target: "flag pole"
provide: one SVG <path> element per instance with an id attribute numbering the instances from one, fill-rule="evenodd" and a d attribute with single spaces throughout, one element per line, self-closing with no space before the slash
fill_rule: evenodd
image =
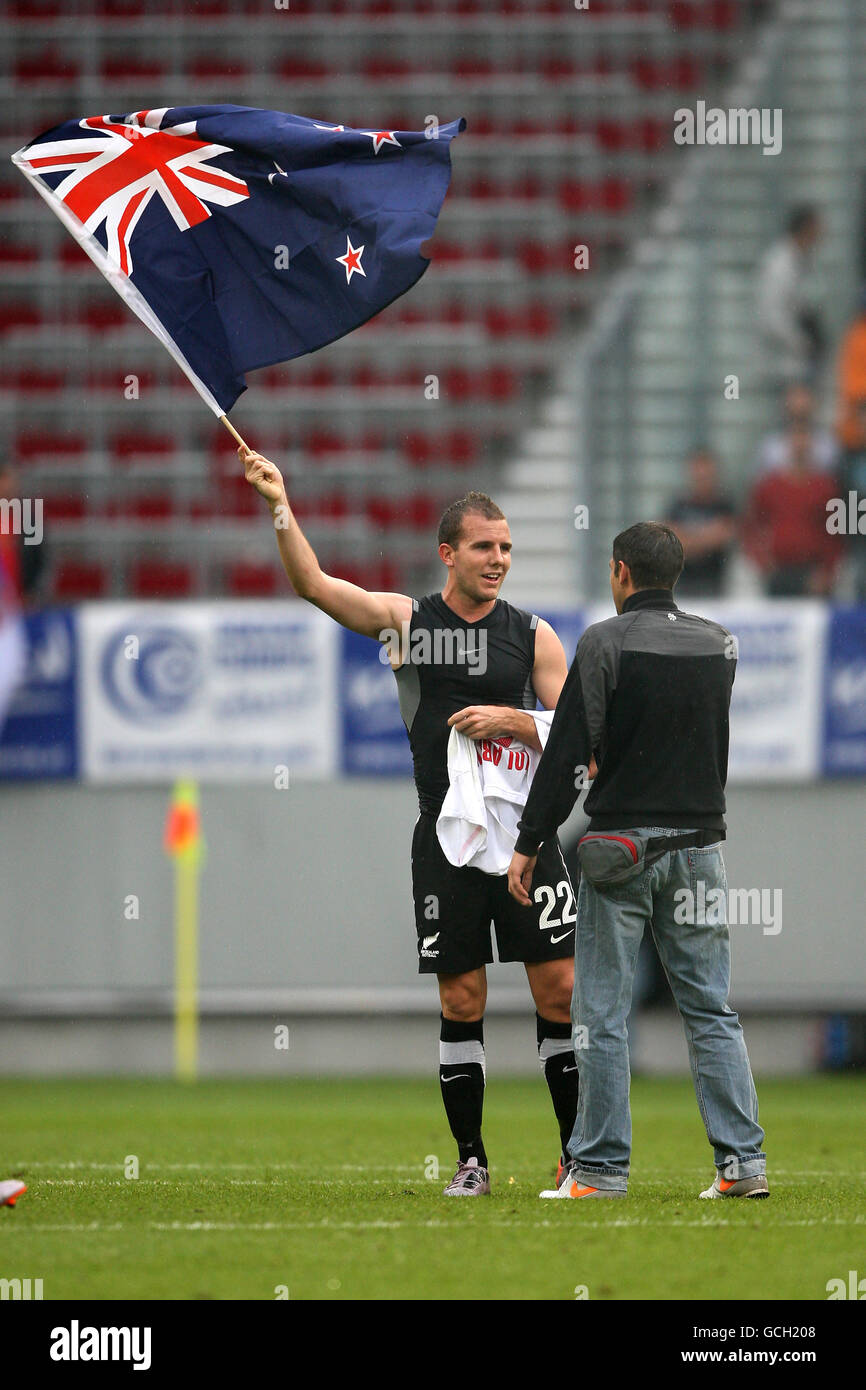
<path id="1" fill-rule="evenodd" d="M 240 445 L 246 449 L 249 447 L 234 427 L 225 414 L 221 414 L 219 419 L 234 438 Z"/>

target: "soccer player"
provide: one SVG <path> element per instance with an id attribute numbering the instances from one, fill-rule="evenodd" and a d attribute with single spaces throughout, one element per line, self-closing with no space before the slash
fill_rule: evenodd
<path id="1" fill-rule="evenodd" d="M 399 593 L 371 592 L 324 572 L 291 511 L 280 471 L 259 453 L 239 448 L 247 479 L 267 501 L 273 516 L 281 558 L 293 590 L 347 628 L 383 642 L 396 677 L 402 715 L 410 739 L 420 810 L 412 841 L 412 873 L 420 974 L 437 974 L 441 1007 L 440 1084 L 446 1115 L 458 1149 L 457 1171 L 444 1193 L 456 1196 L 481 1196 L 490 1192 L 488 1161 L 482 1137 L 482 1112 L 486 1070 L 483 1025 L 487 991 L 486 965 L 492 961 L 490 926 L 493 920 L 500 961 L 523 961 L 537 1012 L 537 1045 L 559 1128 L 561 1157 L 558 1178 L 568 1162 L 565 1149 L 576 1115 L 578 1074 L 571 1046 L 570 1001 L 572 994 L 575 908 L 571 885 L 556 835 L 548 838 L 536 863 L 532 901 L 521 907 L 509 897 L 505 876 L 488 875 L 471 866 L 455 867 L 447 860 L 437 840 L 436 820 L 448 788 L 447 745 L 452 725 L 475 741 L 510 737 L 541 752 L 533 711 L 537 697 L 545 709 L 554 709 L 568 671 L 562 644 L 548 623 L 509 604 L 498 596 L 511 564 L 511 538 L 505 515 L 487 495 L 473 491 L 447 509 L 438 527 L 439 555 L 446 568 L 445 589 L 417 600 Z"/>

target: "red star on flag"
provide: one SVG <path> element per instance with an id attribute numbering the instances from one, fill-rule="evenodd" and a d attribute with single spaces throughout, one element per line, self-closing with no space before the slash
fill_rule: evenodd
<path id="1" fill-rule="evenodd" d="M 365 249 L 363 245 L 357 249 L 353 247 L 350 239 L 347 234 L 347 250 L 345 255 L 335 258 L 340 263 L 344 264 L 346 270 L 347 284 L 350 283 L 353 274 L 358 273 L 366 278 L 366 273 L 360 263 L 360 258 Z"/>
<path id="2" fill-rule="evenodd" d="M 391 144 L 401 148 L 400 143 L 395 137 L 393 131 L 364 131 L 363 133 L 373 140 L 374 146 L 374 152 L 377 156 L 383 144 Z"/>

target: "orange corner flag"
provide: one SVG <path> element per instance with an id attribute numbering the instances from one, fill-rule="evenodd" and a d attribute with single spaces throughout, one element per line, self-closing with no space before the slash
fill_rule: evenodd
<path id="1" fill-rule="evenodd" d="M 201 831 L 197 785 L 193 781 L 181 780 L 176 783 L 166 819 L 163 841 L 164 850 L 173 857 L 199 857 L 203 847 Z"/>

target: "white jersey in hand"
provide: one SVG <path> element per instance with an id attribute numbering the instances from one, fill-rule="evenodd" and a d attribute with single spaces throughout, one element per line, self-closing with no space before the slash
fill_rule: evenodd
<path id="1" fill-rule="evenodd" d="M 447 751 L 449 787 L 437 821 L 437 837 L 447 860 L 457 867 L 470 866 L 495 875 L 503 875 L 507 872 L 518 833 L 517 828 L 541 754 L 512 737 L 472 740 L 452 726 Z M 554 711 L 527 711 L 535 721 L 543 748 L 546 743 Z"/>

